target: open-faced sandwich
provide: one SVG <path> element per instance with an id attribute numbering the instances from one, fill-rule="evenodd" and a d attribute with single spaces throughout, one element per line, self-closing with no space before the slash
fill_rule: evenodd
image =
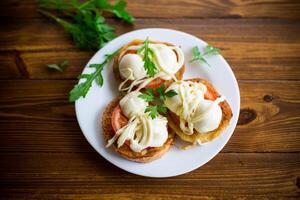
<path id="1" fill-rule="evenodd" d="M 185 70 L 184 63 L 184 56 L 182 50 L 178 47 L 168 43 L 155 41 L 151 41 L 147 40 L 134 40 L 122 47 L 114 57 L 114 63 L 113 67 L 116 78 L 120 80 L 119 91 L 121 92 L 121 96 L 110 103 L 103 114 L 102 124 L 106 147 L 112 146 L 117 153 L 129 160 L 140 162 L 148 162 L 161 157 L 172 146 L 176 133 L 182 140 L 195 144 L 201 144 L 212 140 L 221 134 L 221 133 L 228 125 L 232 117 L 232 111 L 224 96 L 220 95 L 210 83 L 204 80 L 200 79 L 181 80 Z M 197 47 L 193 49 L 194 60 L 206 60 L 200 56 L 211 54 L 213 55 L 220 51 L 212 46 L 207 46 L 203 55 L 202 55 Z M 125 97 L 123 92 L 126 92 Z"/>
<path id="2" fill-rule="evenodd" d="M 181 80 L 185 69 L 184 64 L 184 54 L 180 48 L 172 44 L 164 42 L 144 40 L 139 40 L 137 39 L 130 42 L 126 45 L 121 48 L 118 54 L 115 55 L 113 68 L 116 78 L 122 82 L 119 87 L 119 91 L 125 91 L 129 92 L 133 90 L 139 90 L 143 88 L 158 88 L 163 82 L 167 85 L 174 81 Z"/>
<path id="3" fill-rule="evenodd" d="M 199 144 L 208 142 L 219 136 L 229 123 L 232 116 L 232 111 L 224 96 L 220 95 L 209 82 L 201 79 L 189 79 L 191 80 L 180 81 L 172 83 L 167 89 L 166 91 L 173 90 L 179 94 L 177 95 L 166 99 L 165 104 L 169 110 L 168 115 L 168 124 L 175 133 L 183 140 L 194 144 L 198 143 Z"/>
<path id="4" fill-rule="evenodd" d="M 102 124 L 104 136 L 107 143 L 106 147 L 112 146 L 117 153 L 129 160 L 140 162 L 148 162 L 161 157 L 164 153 L 168 151 L 173 142 L 175 134 L 167 127 L 167 118 L 161 115 L 154 118 L 150 117 L 149 113 L 145 112 L 145 110 L 149 103 L 140 98 L 141 93 L 137 91 L 134 91 L 127 94 L 122 98 L 117 98 L 108 105 L 103 115 Z"/>

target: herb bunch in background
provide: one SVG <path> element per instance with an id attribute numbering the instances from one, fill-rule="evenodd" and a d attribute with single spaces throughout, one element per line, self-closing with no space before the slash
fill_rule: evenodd
<path id="1" fill-rule="evenodd" d="M 125 0 L 118 0 L 115 4 L 111 4 L 106 0 L 90 0 L 86 1 L 72 0 L 38 0 L 39 10 L 40 13 L 54 20 L 62 26 L 71 36 L 75 44 L 79 48 L 89 50 L 97 50 L 103 47 L 104 45 L 115 37 L 114 28 L 106 23 L 105 19 L 102 15 L 103 12 L 111 12 L 117 17 L 129 23 L 133 23 L 134 19 L 126 10 L 126 4 Z M 71 20 L 66 20 L 48 11 L 57 11 L 61 15 L 66 17 Z"/>

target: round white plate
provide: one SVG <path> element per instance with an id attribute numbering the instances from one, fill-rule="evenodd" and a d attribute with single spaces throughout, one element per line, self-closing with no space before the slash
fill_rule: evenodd
<path id="1" fill-rule="evenodd" d="M 233 117 L 230 124 L 224 132 L 217 138 L 211 142 L 204 145 L 195 147 L 188 150 L 180 150 L 174 146 L 161 158 L 149 163 L 138 163 L 126 160 L 118 155 L 110 148 L 105 148 L 101 124 L 102 113 L 109 102 L 118 95 L 118 82 L 115 80 L 111 64 L 105 67 L 103 71 L 104 83 L 102 89 L 94 82 L 87 96 L 76 101 L 75 106 L 77 118 L 82 131 L 84 135 L 93 148 L 106 159 L 118 167 L 135 174 L 151 177 L 168 177 L 183 174 L 191 171 L 205 164 L 211 159 L 225 146 L 232 134 L 236 126 L 238 118 L 240 106 L 240 97 L 238 85 L 235 77 L 230 67 L 221 55 L 208 56 L 207 61 L 213 66 L 210 67 L 202 63 L 196 62 L 192 64 L 188 62 L 191 58 L 192 54 L 192 48 L 197 45 L 201 52 L 207 44 L 200 39 L 183 32 L 167 29 L 150 28 L 152 29 L 143 29 L 134 31 L 124 34 L 113 40 L 95 54 L 87 65 L 94 63 L 101 63 L 104 59 L 104 55 L 112 53 L 127 43 L 134 39 L 149 39 L 169 42 L 181 47 L 185 55 L 186 71 L 184 75 L 184 79 L 191 78 L 203 78 L 209 80 L 221 94 L 225 96 L 231 107 L 233 112 Z M 82 73 L 90 73 L 93 69 L 86 67 Z"/>

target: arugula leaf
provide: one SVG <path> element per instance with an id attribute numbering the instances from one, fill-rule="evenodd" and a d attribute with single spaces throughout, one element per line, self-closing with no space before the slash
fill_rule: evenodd
<path id="1" fill-rule="evenodd" d="M 85 79 L 85 81 L 77 84 L 74 87 L 70 92 L 69 95 L 69 100 L 70 102 L 74 102 L 75 101 L 81 97 L 85 97 L 87 94 L 89 90 L 92 85 L 93 81 L 95 80 L 98 85 L 101 86 L 103 85 L 103 78 L 102 74 L 101 74 L 104 67 L 107 63 L 111 61 L 114 56 L 120 51 L 118 49 L 117 51 L 111 54 L 108 54 L 103 62 L 99 64 L 90 64 L 89 67 L 91 68 L 95 68 L 95 70 L 93 73 L 87 74 L 82 74 L 77 78 L 80 79 Z"/>
<path id="2" fill-rule="evenodd" d="M 149 42 L 148 38 L 144 41 L 144 45 L 137 50 L 137 53 L 141 55 L 143 55 L 144 67 L 147 72 L 147 74 L 151 77 L 153 77 L 156 73 L 157 69 L 154 63 L 153 62 L 154 53 L 153 53 L 152 49 L 149 48 Z"/>
<path id="3" fill-rule="evenodd" d="M 207 64 L 209 67 L 210 65 L 206 60 L 204 57 L 204 56 L 211 55 L 215 55 L 220 54 L 220 49 L 218 48 L 216 48 L 210 45 L 207 45 L 206 48 L 205 48 L 203 53 L 200 52 L 198 47 L 196 46 L 192 48 L 193 57 L 192 60 L 188 61 L 191 63 L 198 60 L 203 62 Z"/>
<path id="4" fill-rule="evenodd" d="M 153 89 L 146 89 L 146 91 L 138 96 L 139 97 L 143 99 L 147 102 L 149 102 L 149 106 L 146 107 L 145 112 L 145 113 L 149 112 L 149 114 L 151 117 L 153 119 L 157 117 L 159 113 L 165 113 L 167 112 L 167 108 L 164 104 L 164 99 L 165 101 L 166 97 L 172 97 L 178 94 L 173 90 L 169 90 L 168 92 L 165 92 L 166 87 L 165 84 L 162 84 L 161 86 L 154 91 Z"/>
<path id="5" fill-rule="evenodd" d="M 46 66 L 50 69 L 55 70 L 62 72 L 69 63 L 67 60 L 63 61 L 62 63 L 58 64 L 49 64 Z"/>

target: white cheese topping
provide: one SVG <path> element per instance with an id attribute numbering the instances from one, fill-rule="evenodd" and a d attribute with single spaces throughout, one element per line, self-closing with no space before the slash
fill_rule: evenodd
<path id="1" fill-rule="evenodd" d="M 150 117 L 148 113 L 144 113 L 145 109 L 148 104 L 142 99 L 137 96 L 142 93 L 134 91 L 134 92 L 129 93 L 120 100 L 120 104 L 123 114 L 129 119 L 128 124 L 123 127 L 117 131 L 113 138 L 111 138 L 106 146 L 107 147 L 111 146 L 116 140 L 118 148 L 124 144 L 126 140 L 130 140 L 130 147 L 134 152 L 139 152 L 148 147 L 159 147 L 163 145 L 166 141 L 168 137 L 167 123 L 167 119 L 164 117 L 159 115 L 157 118 L 153 119 Z"/>
<path id="2" fill-rule="evenodd" d="M 215 130 L 219 125 L 221 121 L 222 117 L 222 111 L 219 105 L 220 102 L 224 101 L 224 97 L 220 97 L 214 101 L 204 99 L 204 95 L 207 90 L 206 86 L 203 84 L 190 81 L 179 81 L 171 84 L 166 91 L 170 90 L 172 89 L 179 94 L 165 100 L 165 105 L 174 113 L 179 116 L 180 120 L 180 128 L 185 134 L 190 135 L 194 134 L 194 129 L 200 133 L 206 133 Z"/>
<path id="3" fill-rule="evenodd" d="M 145 110 L 148 105 L 148 102 L 147 102 L 142 99 L 138 97 L 141 93 L 136 91 L 129 93 L 122 98 L 119 103 L 122 111 L 127 118 L 129 119 L 136 115 L 138 115 L 143 114 Z"/>
<path id="4" fill-rule="evenodd" d="M 147 73 L 144 66 L 143 56 L 138 54 L 132 54 L 132 53 L 124 55 L 124 57 L 122 53 L 119 57 L 119 71 L 123 79 L 126 79 L 120 84 L 119 91 L 126 91 L 130 92 L 134 86 L 141 85 L 143 84 L 144 87 L 156 78 L 160 78 L 164 80 L 168 80 L 173 79 L 176 81 L 175 73 L 181 68 L 184 63 L 184 55 L 182 51 L 179 47 L 173 46 L 168 46 L 164 44 L 149 44 L 149 48 L 153 51 L 154 56 L 153 57 L 153 61 L 157 69 L 157 73 L 155 77 L 148 77 Z M 128 50 L 135 50 L 139 49 L 142 45 L 134 45 L 136 46 L 131 46 L 126 49 Z M 125 83 L 129 80 L 133 81 L 129 87 L 124 88 Z M 127 51 L 125 49 L 124 53 Z"/>
<path id="5" fill-rule="evenodd" d="M 133 80 L 140 79 L 146 77 L 147 73 L 143 65 L 144 65 L 144 60 L 143 62 L 142 57 L 137 54 L 126 54 L 121 60 L 119 64 L 119 69 L 121 77 L 125 79 Z"/>

